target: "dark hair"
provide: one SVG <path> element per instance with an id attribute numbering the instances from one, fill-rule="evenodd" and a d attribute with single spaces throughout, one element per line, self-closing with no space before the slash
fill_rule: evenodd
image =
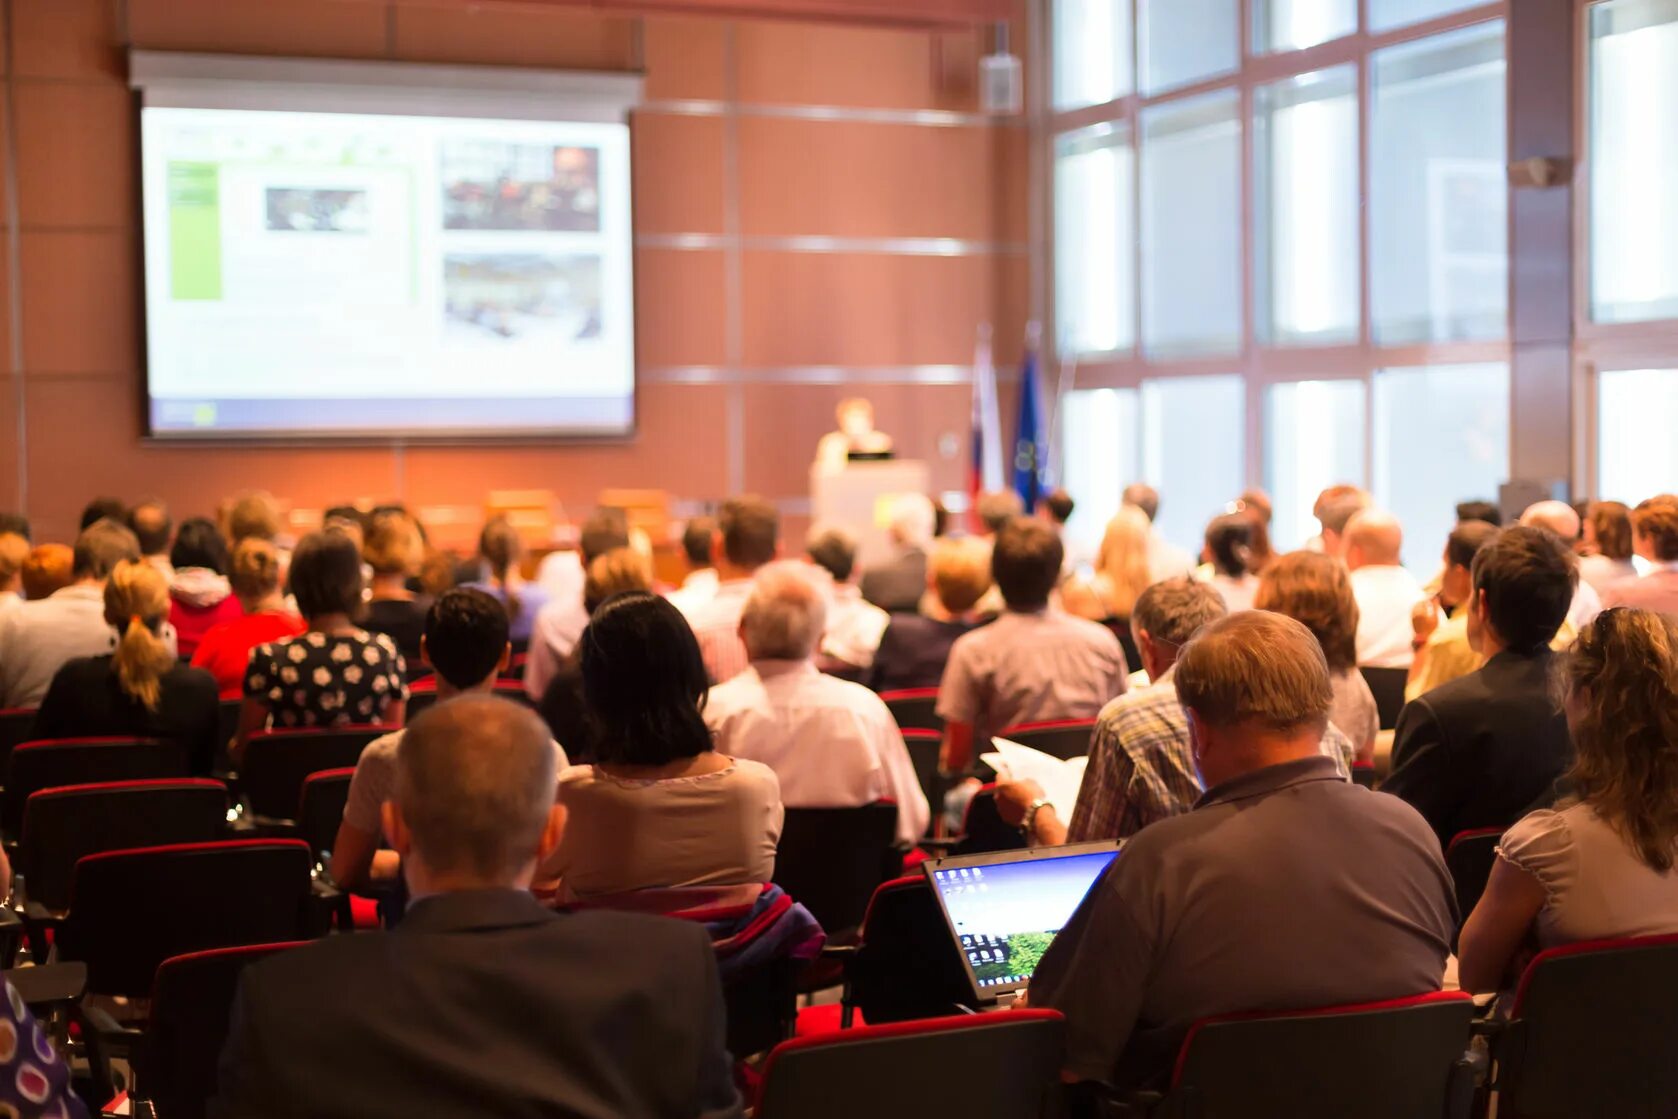
<path id="1" fill-rule="evenodd" d="M 631 592 L 610 598 L 594 615 L 581 640 L 580 663 L 585 700 L 597 734 L 597 753 L 602 762 L 657 766 L 681 758 L 697 756 L 712 748 L 712 739 L 702 715 L 709 682 L 696 639 L 681 613 L 665 599 L 645 592 Z"/>
<path id="2" fill-rule="evenodd" d="M 75 542 L 72 560 L 72 579 L 106 579 L 121 561 L 141 559 L 137 541 L 132 532 L 115 519 L 102 518 L 83 529 Z"/>
<path id="3" fill-rule="evenodd" d="M 1497 536 L 1500 530 L 1490 522 L 1478 520 L 1465 520 L 1457 525 L 1448 535 L 1445 553 L 1447 564 L 1471 569 L 1476 555 L 1490 540 Z"/>
<path id="4" fill-rule="evenodd" d="M 1628 560 L 1634 555 L 1632 523 L 1629 508 L 1622 503 L 1614 501 L 1593 502 L 1588 511 L 1588 523 L 1592 526 L 1597 552 L 1608 559 L 1623 561 Z"/>
<path id="5" fill-rule="evenodd" d="M 228 570 L 228 552 L 225 540 L 214 523 L 204 517 L 187 518 L 181 525 L 169 554 L 170 563 L 177 568 L 206 568 L 224 576 Z"/>
<path id="6" fill-rule="evenodd" d="M 827 529 L 812 537 L 806 547 L 807 555 L 812 562 L 826 571 L 838 583 L 848 582 L 854 570 L 857 548 L 856 541 L 840 529 Z"/>
<path id="7" fill-rule="evenodd" d="M 1551 530 L 1529 526 L 1516 526 L 1503 530 L 1479 550 L 1472 565 L 1473 588 L 1483 593 L 1490 624 L 1500 639 L 1515 653 L 1532 653 L 1548 645 L 1565 619 L 1578 584 L 1577 564 L 1566 544 Z"/>
<path id="8" fill-rule="evenodd" d="M 584 524 L 580 532 L 578 547 L 580 560 L 585 570 L 597 558 L 619 548 L 628 547 L 630 540 L 627 517 L 621 508 L 598 508 Z"/>
<path id="9" fill-rule="evenodd" d="M 1046 606 L 1050 595 L 1059 579 L 1064 557 L 1064 547 L 1059 535 L 1045 525 L 1023 517 L 1017 517 L 1004 524 L 996 534 L 992 556 L 992 575 L 1008 607 L 1015 610 L 1036 610 Z"/>
<path id="10" fill-rule="evenodd" d="M 491 595 L 473 588 L 455 588 L 445 592 L 434 601 L 427 612 L 424 629 L 427 658 L 440 677 L 456 689 L 468 689 L 487 679 L 496 669 L 509 641 L 509 619 L 504 606 Z"/>
<path id="11" fill-rule="evenodd" d="M 0 534 L 8 533 L 17 535 L 32 542 L 32 530 L 30 522 L 26 516 L 16 513 L 0 513 Z"/>
<path id="12" fill-rule="evenodd" d="M 167 505 L 159 499 L 144 499 L 127 512 L 126 524 L 135 534 L 143 555 L 157 555 L 169 548 L 171 535 L 174 527 Z"/>
<path id="13" fill-rule="evenodd" d="M 1042 506 L 1056 523 L 1064 525 L 1070 519 L 1075 507 L 1075 502 L 1069 493 L 1063 489 L 1055 489 L 1041 499 Z"/>
<path id="14" fill-rule="evenodd" d="M 110 519 L 122 524 L 127 519 L 127 508 L 121 500 L 111 497 L 96 497 L 85 506 L 80 518 L 79 529 L 86 530 L 101 519 Z"/>
<path id="15" fill-rule="evenodd" d="M 713 538 L 717 530 L 717 521 L 708 515 L 690 518 L 684 528 L 682 538 L 682 547 L 689 564 L 697 568 L 703 568 L 711 565 L 711 550 Z"/>
<path id="16" fill-rule="evenodd" d="M 1469 500 L 1456 504 L 1456 515 L 1459 523 L 1472 522 L 1481 522 L 1494 526 L 1502 526 L 1502 517 L 1500 509 L 1492 502 L 1481 500 Z"/>
<path id="17" fill-rule="evenodd" d="M 1255 529 L 1254 522 L 1242 513 L 1221 515 L 1210 522 L 1205 532 L 1205 546 L 1210 554 L 1213 567 L 1221 574 L 1236 577 L 1249 573 L 1252 568 L 1252 545 Z"/>
<path id="18" fill-rule="evenodd" d="M 334 613 L 358 616 L 362 606 L 363 577 L 361 555 L 354 541 L 340 533 L 310 533 L 299 542 L 293 552 L 289 573 L 291 589 L 301 613 L 307 618 Z"/>
<path id="19" fill-rule="evenodd" d="M 779 535 L 778 514 L 773 505 L 760 497 L 750 495 L 728 499 L 721 508 L 718 519 L 723 541 L 723 551 L 729 563 L 739 567 L 754 569 L 770 562 L 775 558 Z"/>

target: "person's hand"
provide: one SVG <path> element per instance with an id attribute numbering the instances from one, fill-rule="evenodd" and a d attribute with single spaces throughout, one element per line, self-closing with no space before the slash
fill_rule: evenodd
<path id="1" fill-rule="evenodd" d="M 999 783 L 995 791 L 996 806 L 1003 821 L 1014 828 L 1022 826 L 1027 812 L 1032 804 L 1045 796 L 1043 788 L 1034 780 Z"/>
<path id="2" fill-rule="evenodd" d="M 1435 598 L 1429 598 L 1415 604 L 1411 612 L 1411 619 L 1416 641 L 1423 642 L 1430 638 L 1439 626 L 1439 608 Z"/>

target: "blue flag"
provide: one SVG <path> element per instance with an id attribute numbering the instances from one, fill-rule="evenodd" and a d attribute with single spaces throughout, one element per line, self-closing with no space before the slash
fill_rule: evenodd
<path id="1" fill-rule="evenodd" d="M 1047 450 L 1042 420 L 1043 416 L 1038 384 L 1036 351 L 1028 348 L 1023 359 L 1020 386 L 1020 397 L 1013 457 L 1013 488 L 1019 493 L 1028 515 L 1034 510 L 1044 489 L 1047 466 Z"/>

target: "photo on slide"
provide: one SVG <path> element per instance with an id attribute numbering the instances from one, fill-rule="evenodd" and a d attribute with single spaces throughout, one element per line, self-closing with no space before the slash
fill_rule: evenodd
<path id="1" fill-rule="evenodd" d="M 443 142 L 440 155 L 445 229 L 451 230 L 594 231 L 600 230 L 599 153 L 597 148 L 492 140 L 456 139 Z"/>
<path id="2" fill-rule="evenodd" d="M 507 253 L 448 253 L 444 259 L 444 284 L 448 333 L 455 340 L 480 343 L 485 340 L 575 342 L 598 338 L 602 330 L 602 289 L 600 257 L 582 254 Z"/>
<path id="3" fill-rule="evenodd" d="M 268 187 L 265 191 L 266 229 L 273 232 L 304 232 L 346 234 L 367 234 L 369 226 L 368 191 L 359 189 L 288 187 Z"/>

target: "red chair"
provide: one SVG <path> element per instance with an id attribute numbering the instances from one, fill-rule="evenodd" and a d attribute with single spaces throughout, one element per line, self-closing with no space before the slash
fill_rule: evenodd
<path id="1" fill-rule="evenodd" d="M 926 1119 L 933 1116 L 958 1116 L 962 1119 L 1040 1119 L 1059 1114 L 1059 1072 L 1064 1054 L 1064 1019 L 1057 1011 L 1021 1010 L 866 1027 L 786 1041 L 772 1050 L 764 1069 L 757 1119 Z"/>
<path id="2" fill-rule="evenodd" d="M 1094 719 L 1056 720 L 1017 724 L 999 732 L 995 735 L 1065 760 L 1087 755 L 1096 723 Z"/>
<path id="3" fill-rule="evenodd" d="M 891 802 L 879 802 L 855 808 L 787 808 L 777 853 L 774 882 L 811 912 L 831 938 L 857 928 L 877 886 L 895 875 L 902 859 L 896 850 L 897 806 Z"/>
<path id="4" fill-rule="evenodd" d="M 1527 967 L 1518 984 L 1507 1023 L 1485 1022 L 1480 1031 L 1491 1035 L 1492 1069 L 1487 1089 L 1495 1095 L 1499 1119 L 1533 1119 L 1564 1116 L 1573 1119 L 1667 1119 L 1678 1114 L 1678 947 L 1678 935 L 1583 942 L 1541 951 Z"/>
<path id="5" fill-rule="evenodd" d="M 962 834 L 950 844 L 951 854 L 964 855 L 1023 849 L 1027 846 L 1026 839 L 1019 829 L 1008 824 L 1002 819 L 996 803 L 996 785 L 992 783 L 982 786 L 968 803 L 963 820 Z"/>
<path id="6" fill-rule="evenodd" d="M 1353 782 L 1361 787 L 1373 789 L 1377 786 L 1377 778 L 1375 766 L 1371 763 L 1354 763 L 1350 768 Z"/>
<path id="7" fill-rule="evenodd" d="M 880 697 L 903 730 L 929 730 L 941 734 L 944 728 L 944 722 L 936 713 L 938 688 L 923 688 L 881 692 Z"/>
<path id="8" fill-rule="evenodd" d="M 410 684 L 405 720 L 409 722 L 438 701 L 437 679 L 434 675 Z M 494 681 L 490 689 L 491 693 L 499 697 L 523 704 L 534 709 L 536 705 L 526 692 L 522 680 L 502 676 Z"/>
<path id="9" fill-rule="evenodd" d="M 857 945 L 826 949 L 844 963 L 844 983 L 840 1027 L 850 1029 L 856 1013 L 873 1025 L 946 1016 L 972 1004 L 971 985 L 932 890 L 922 874 L 887 881 L 876 889 L 860 928 Z"/>
<path id="10" fill-rule="evenodd" d="M 1484 891 L 1496 860 L 1496 852 L 1505 828 L 1486 828 L 1461 832 L 1453 836 L 1445 851 L 1445 862 L 1453 880 L 1460 921 L 1465 922 L 1477 904 Z"/>
<path id="11" fill-rule="evenodd" d="M 272 730 L 254 733 L 247 742 L 239 773 L 239 790 L 253 815 L 268 823 L 293 824 L 293 815 L 298 809 L 305 779 L 312 773 L 330 769 L 353 768 L 368 743 L 393 731 L 391 727 L 379 725 L 348 725 L 340 727 L 303 730 Z"/>
<path id="12" fill-rule="evenodd" d="M 942 745 L 942 734 L 936 731 L 917 729 L 905 729 L 902 733 L 919 784 L 932 810 L 929 829 L 935 826 L 940 814 L 948 784 L 947 779 L 940 773 L 939 764 Z"/>
<path id="13" fill-rule="evenodd" d="M 304 780 L 296 819 L 300 838 L 309 844 L 314 859 L 319 862 L 335 841 L 355 771 L 353 766 L 312 772 Z"/>
<path id="14" fill-rule="evenodd" d="M 158 740 L 115 737 L 33 741 L 21 744 L 12 753 L 8 766 L 4 793 L 0 800 L 0 829 L 8 836 L 17 836 L 21 831 L 25 806 L 30 796 L 44 789 L 94 783 L 186 777 L 189 769 L 185 749 L 177 743 Z"/>
<path id="15" fill-rule="evenodd" d="M 0 770 L 4 769 L 5 764 L 11 753 L 18 745 L 31 740 L 37 709 L 33 708 L 0 709 Z"/>

